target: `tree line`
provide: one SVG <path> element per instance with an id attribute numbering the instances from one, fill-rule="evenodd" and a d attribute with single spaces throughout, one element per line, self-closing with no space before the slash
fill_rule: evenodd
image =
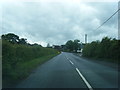
<path id="1" fill-rule="evenodd" d="M 49 60 L 50 58 L 51 57 L 52 57 L 58 54 L 58 51 L 54 49 L 50 48 L 46 48 L 41 46 L 42 45 L 35 44 L 31 44 L 27 43 L 27 39 L 21 38 L 20 40 L 19 36 L 12 33 L 7 33 L 9 34 L 5 34 L 1 36 L 1 38 L 2 42 L 1 41 L 0 43 L 2 43 L 2 71 L 3 87 L 6 85 L 18 80 L 19 80 L 26 77 L 31 70 L 32 69 L 38 65 L 39 64 L 45 61 L 45 60 Z M 10 81 L 9 83 L 7 82 Z M 37 59 L 38 58 L 40 59 Z"/>
<path id="2" fill-rule="evenodd" d="M 19 36 L 15 34 L 11 33 L 7 33 L 9 34 L 4 34 L 1 36 L 2 40 L 8 41 L 9 42 L 13 44 L 19 44 L 33 46 L 42 46 L 37 44 L 37 43 L 32 44 L 28 43 L 26 38 L 19 38 Z"/>
<path id="3" fill-rule="evenodd" d="M 65 45 L 66 46 L 66 50 L 70 52 L 78 52 L 76 51 L 81 49 L 80 44 L 79 42 L 81 41 L 77 39 L 73 41 L 71 40 L 67 41 Z"/>
<path id="4" fill-rule="evenodd" d="M 80 40 L 76 39 L 74 40 L 69 40 L 63 45 L 54 45 L 52 46 L 54 47 L 50 46 L 49 42 L 47 45 L 48 48 L 54 48 L 60 51 L 69 52 L 77 53 L 78 50 L 81 50 L 81 45 Z"/>
<path id="5" fill-rule="evenodd" d="M 107 37 L 105 37 L 100 41 L 94 41 L 85 45 L 83 49 L 83 56 L 86 57 L 87 57 L 102 58 L 112 60 L 110 61 L 118 62 L 118 59 L 120 59 L 120 55 L 119 57 L 120 51 L 120 47 L 119 49 L 120 45 L 120 40 L 114 39 L 116 38 L 112 39 Z"/>

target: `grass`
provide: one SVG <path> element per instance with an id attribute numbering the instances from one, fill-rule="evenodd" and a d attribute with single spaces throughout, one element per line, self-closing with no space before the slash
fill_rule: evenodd
<path id="1" fill-rule="evenodd" d="M 49 60 L 55 56 L 59 54 L 58 53 L 56 54 L 49 55 L 47 56 L 39 57 L 39 58 L 24 62 L 22 62 L 17 64 L 15 69 L 13 70 L 11 70 L 11 73 L 10 71 L 12 78 L 11 80 L 8 76 L 8 78 L 6 77 L 3 81 L 3 88 L 12 87 L 13 87 L 18 83 L 23 80 L 30 75 L 31 72 L 40 65 Z"/>

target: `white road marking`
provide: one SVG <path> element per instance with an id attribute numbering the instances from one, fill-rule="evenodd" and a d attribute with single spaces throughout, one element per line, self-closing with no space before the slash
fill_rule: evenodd
<path id="1" fill-rule="evenodd" d="M 66 55 L 64 56 L 68 59 Z"/>
<path id="2" fill-rule="evenodd" d="M 76 70 L 85 83 L 89 89 L 89 90 L 93 90 L 93 89 L 86 79 L 85 78 L 81 73 L 77 67 Z"/>
<path id="3" fill-rule="evenodd" d="M 70 59 L 66 57 L 68 60 Z"/>
<path id="4" fill-rule="evenodd" d="M 70 59 L 66 57 L 72 65 L 74 65 L 74 63 L 70 60 L 69 60 Z"/>
<path id="5" fill-rule="evenodd" d="M 75 64 L 70 60 L 69 60 L 72 65 Z"/>

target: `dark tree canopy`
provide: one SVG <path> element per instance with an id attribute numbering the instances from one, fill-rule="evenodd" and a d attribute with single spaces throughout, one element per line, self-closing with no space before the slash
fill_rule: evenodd
<path id="1" fill-rule="evenodd" d="M 80 49 L 80 42 L 79 44 L 80 40 L 76 40 L 78 39 L 74 40 L 74 45 L 73 43 L 75 52 L 77 52 L 78 49 Z"/>
<path id="2" fill-rule="evenodd" d="M 15 43 L 20 44 L 27 44 L 27 39 L 23 38 L 20 39 L 19 36 L 12 33 L 7 33 L 9 34 L 5 34 L 1 36 L 2 39 L 12 43 L 15 44 Z"/>
<path id="3" fill-rule="evenodd" d="M 66 47 L 70 52 L 74 52 L 72 51 L 77 52 L 78 49 L 80 49 L 80 42 L 79 44 L 80 41 L 76 39 L 77 40 L 72 41 L 72 40 L 67 41 L 66 46 Z"/>
<path id="4" fill-rule="evenodd" d="M 67 40 L 66 47 L 68 49 L 70 50 L 68 51 L 73 51 L 73 42 L 74 41 L 70 40 L 68 42 Z"/>
<path id="5" fill-rule="evenodd" d="M 100 41 L 94 41 L 85 45 L 83 49 L 83 56 L 88 57 L 103 58 L 112 59 L 116 62 L 118 60 L 120 51 L 119 44 L 119 40 L 114 39 L 116 38 L 112 39 L 107 37 L 105 37 Z"/>
<path id="6" fill-rule="evenodd" d="M 2 35 L 2 39 L 6 40 L 13 43 L 18 43 L 19 41 L 19 36 L 16 35 L 12 33 L 10 33 Z"/>
<path id="7" fill-rule="evenodd" d="M 27 39 L 23 38 L 19 39 L 19 44 L 27 44 Z"/>

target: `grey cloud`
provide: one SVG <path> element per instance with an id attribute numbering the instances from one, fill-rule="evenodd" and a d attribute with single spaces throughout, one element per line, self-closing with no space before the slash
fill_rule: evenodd
<path id="1" fill-rule="evenodd" d="M 116 37 L 117 26 L 117 22 L 116 21 L 117 17 L 112 18 L 110 22 L 106 23 L 103 27 L 98 30 L 95 30 L 97 27 L 117 9 L 116 3 L 79 3 L 75 4 L 59 3 L 41 3 L 29 2 L 25 2 L 27 3 L 23 3 L 7 4 L 3 5 L 3 21 L 2 19 L 3 27 L 3 33 L 5 33 L 12 32 L 19 35 L 20 37 L 24 37 L 28 39 L 28 41 L 33 42 L 39 42 L 44 44 L 45 46 L 45 43 L 56 44 L 64 44 L 67 40 L 74 39 L 80 39 L 80 41 L 84 42 L 84 34 L 88 34 L 89 42 L 90 42 L 93 40 L 100 39 L 104 36 Z"/>

